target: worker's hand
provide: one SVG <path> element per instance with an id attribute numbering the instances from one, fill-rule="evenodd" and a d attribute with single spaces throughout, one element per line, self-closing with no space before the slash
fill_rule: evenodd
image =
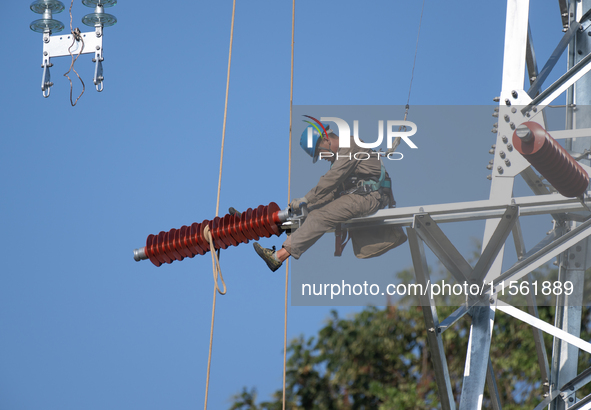
<path id="1" fill-rule="evenodd" d="M 301 205 L 303 204 L 307 204 L 308 200 L 307 201 L 306 197 L 302 197 L 304 198 L 297 198 L 292 200 L 289 205 L 291 210 L 294 211 L 295 211 L 299 210 Z"/>

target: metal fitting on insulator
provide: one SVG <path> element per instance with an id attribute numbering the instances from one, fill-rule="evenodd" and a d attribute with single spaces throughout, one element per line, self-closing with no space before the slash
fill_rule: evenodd
<path id="1" fill-rule="evenodd" d="M 589 176 L 577 161 L 561 146 L 550 135 L 542 126 L 534 122 L 525 122 L 518 127 L 513 134 L 513 146 L 539 173 L 561 194 L 566 197 L 579 197 L 587 190 L 589 183 Z"/>
<path id="2" fill-rule="evenodd" d="M 164 263 L 171 263 L 176 260 L 182 260 L 186 257 L 191 258 L 197 255 L 202 255 L 211 250 L 210 239 L 207 235 L 208 230 L 215 249 L 225 249 L 230 246 L 234 246 L 264 237 L 268 238 L 273 235 L 281 235 L 280 225 L 288 219 L 290 215 L 289 210 L 282 211 L 276 203 L 272 202 L 269 205 L 247 210 L 241 213 L 230 214 L 190 225 L 157 234 L 158 235 L 148 235 L 145 248 L 134 249 L 134 259 L 138 261 L 148 259 L 156 266 L 160 266 Z"/>

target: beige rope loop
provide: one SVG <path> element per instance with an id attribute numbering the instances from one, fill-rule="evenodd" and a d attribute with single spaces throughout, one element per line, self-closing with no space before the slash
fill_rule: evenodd
<path id="1" fill-rule="evenodd" d="M 212 254 L 212 262 L 214 266 L 214 287 L 212 309 L 212 316 L 210 334 L 210 339 L 206 380 L 204 410 L 207 410 L 210 373 L 212 353 L 214 325 L 215 317 L 216 297 L 218 292 L 223 295 L 226 293 L 226 287 L 219 264 L 219 256 L 215 251 L 211 234 L 207 226 L 203 231 L 207 230 L 207 236 Z M 223 123 L 219 173 L 216 207 L 216 218 L 219 214 L 219 209 L 221 188 L 224 147 L 227 115 L 230 74 L 232 51 L 236 0 L 233 0 L 229 52 L 227 76 L 225 99 L 224 118 Z M 219 289 L 218 282 L 218 271 L 224 288 L 223 292 Z"/>
<path id="2" fill-rule="evenodd" d="M 220 295 L 225 295 L 227 291 L 226 285 L 224 281 L 218 256 L 214 245 L 213 238 L 211 234 L 209 226 L 205 226 L 203 231 L 204 235 L 208 242 L 210 246 L 210 252 L 212 256 L 213 273 L 214 283 L 215 288 Z M 219 288 L 218 276 L 223 286 L 223 291 Z"/>

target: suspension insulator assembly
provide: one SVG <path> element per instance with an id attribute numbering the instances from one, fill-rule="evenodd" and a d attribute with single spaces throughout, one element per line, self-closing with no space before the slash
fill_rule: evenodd
<path id="1" fill-rule="evenodd" d="M 589 175 L 573 157 L 540 125 L 534 122 L 525 122 L 514 131 L 512 139 L 515 148 L 560 194 L 566 197 L 579 197 L 586 191 L 589 184 Z"/>
<path id="2" fill-rule="evenodd" d="M 172 229 L 166 232 L 163 231 L 156 235 L 150 234 L 146 240 L 146 247 L 134 249 L 134 259 L 138 261 L 148 259 L 155 265 L 159 266 L 165 263 L 169 264 L 176 260 L 181 260 L 204 254 L 210 250 L 210 245 L 203 232 L 208 226 L 215 249 L 224 249 L 264 237 L 268 238 L 274 235 L 279 236 L 282 232 L 280 225 L 288 219 L 289 211 L 280 209 L 276 203 L 272 202 L 266 206 L 261 205 L 254 209 L 250 208 L 240 214 L 227 214 L 222 217 L 216 217 L 211 221 L 207 219 L 200 223 L 194 223 L 189 226 L 183 226 L 179 229 Z"/>

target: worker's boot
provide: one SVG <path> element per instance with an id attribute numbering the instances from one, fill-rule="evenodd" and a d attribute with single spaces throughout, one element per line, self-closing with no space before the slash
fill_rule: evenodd
<path id="1" fill-rule="evenodd" d="M 253 245 L 255 250 L 260 257 L 264 260 L 271 271 L 276 272 L 282 264 L 282 262 L 276 258 L 275 246 L 273 249 L 263 248 L 259 243 L 255 242 Z"/>
<path id="2" fill-rule="evenodd" d="M 237 211 L 235 208 L 231 207 L 229 209 L 229 214 L 232 215 L 236 215 L 237 218 L 240 218 L 241 216 L 241 212 Z"/>

